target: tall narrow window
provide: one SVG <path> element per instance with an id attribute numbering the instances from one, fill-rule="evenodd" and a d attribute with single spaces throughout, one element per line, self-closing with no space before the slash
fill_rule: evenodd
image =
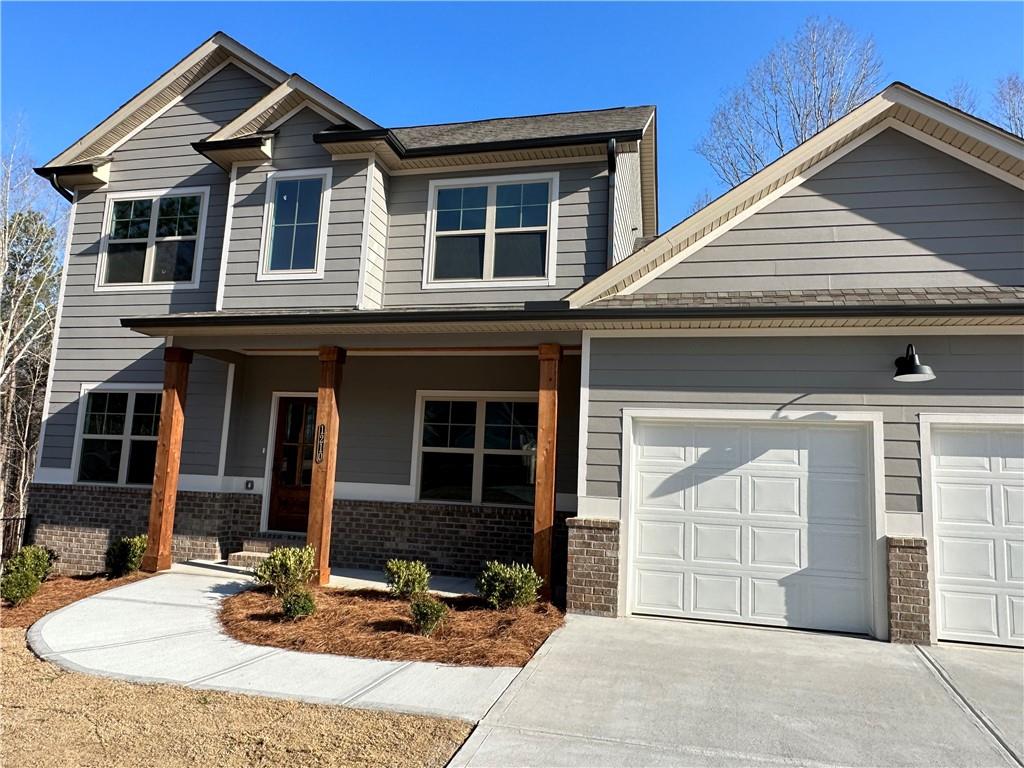
<path id="1" fill-rule="evenodd" d="M 163 284 L 196 283 L 198 257 L 202 244 L 202 227 L 206 196 L 205 190 L 185 190 L 189 194 L 164 193 L 157 195 L 112 198 L 98 283 L 98 287 L 129 287 L 134 286 L 158 288 Z"/>
<path id="2" fill-rule="evenodd" d="M 268 186 L 269 206 L 269 231 L 261 276 L 266 278 L 315 277 L 322 274 L 325 237 L 327 193 L 330 183 L 330 171 L 326 170 L 302 175 L 282 173 L 271 176 Z"/>
<path id="3" fill-rule="evenodd" d="M 494 286 L 542 283 L 553 284 L 554 252 L 553 246 L 554 222 L 557 194 L 557 174 L 530 174 L 530 175 L 490 179 L 434 181 L 430 183 L 431 206 L 432 210 L 423 287 L 471 287 L 490 284 Z"/>
<path id="4" fill-rule="evenodd" d="M 78 482 L 143 485 L 152 484 L 154 472 L 162 395 L 158 392 L 92 391 L 86 395 L 79 453 Z"/>

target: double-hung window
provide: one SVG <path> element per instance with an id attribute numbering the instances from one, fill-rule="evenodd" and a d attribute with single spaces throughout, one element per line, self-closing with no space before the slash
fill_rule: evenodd
<path id="1" fill-rule="evenodd" d="M 115 391 L 93 390 L 85 394 L 80 440 L 77 478 L 79 482 L 139 485 L 149 485 L 153 482 L 162 395 L 160 391 Z"/>
<path id="2" fill-rule="evenodd" d="M 261 266 L 259 276 L 262 280 L 293 279 L 315 279 L 323 276 L 326 245 L 327 216 L 330 202 L 331 168 L 311 170 L 276 172 L 269 175 L 267 183 L 267 201 Z"/>
<path id="3" fill-rule="evenodd" d="M 529 174 L 496 178 L 441 180 L 432 181 L 429 186 L 429 230 L 423 283 L 425 288 L 492 287 L 544 284 L 554 284 L 554 265 L 557 212 L 558 174 Z"/>
<path id="4" fill-rule="evenodd" d="M 529 396 L 425 397 L 420 400 L 420 433 L 418 437 L 418 493 L 421 500 L 529 506 L 533 504 L 536 462 L 537 420 L 537 400 Z"/>
<path id="5" fill-rule="evenodd" d="M 119 193 L 111 196 L 108 203 L 104 242 L 97 282 L 97 289 L 165 288 L 185 285 L 191 288 L 198 284 L 199 270 L 208 195 L 206 187 L 149 193 Z"/>

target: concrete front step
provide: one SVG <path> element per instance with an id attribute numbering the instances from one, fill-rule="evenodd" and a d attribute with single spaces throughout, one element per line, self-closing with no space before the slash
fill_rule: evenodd
<path id="1" fill-rule="evenodd" d="M 306 534 L 294 534 L 282 533 L 280 534 L 267 534 L 262 536 L 243 539 L 241 551 L 253 553 L 268 553 L 278 547 L 303 547 L 306 543 Z"/>
<path id="2" fill-rule="evenodd" d="M 240 551 L 229 554 L 227 562 L 229 566 L 248 569 L 253 569 L 260 563 L 269 557 L 269 553 L 264 552 Z"/>

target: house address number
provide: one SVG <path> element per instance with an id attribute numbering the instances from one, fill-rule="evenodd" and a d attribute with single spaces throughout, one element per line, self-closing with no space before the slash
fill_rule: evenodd
<path id="1" fill-rule="evenodd" d="M 315 463 L 319 464 L 323 462 L 325 442 L 326 424 L 317 424 L 315 438 L 314 459 Z"/>

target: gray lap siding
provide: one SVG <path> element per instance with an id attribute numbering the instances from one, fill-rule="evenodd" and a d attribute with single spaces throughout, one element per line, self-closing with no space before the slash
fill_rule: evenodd
<path id="1" fill-rule="evenodd" d="M 1020 413 L 1024 403 L 1020 373 L 1024 368 L 1024 339 L 1013 336 L 919 336 L 908 330 L 906 335 L 865 337 L 629 338 L 594 338 L 591 342 L 586 468 L 588 496 L 617 498 L 620 494 L 622 450 L 622 409 L 646 407 L 697 409 L 804 411 L 880 411 L 883 416 L 886 512 L 919 521 L 922 509 L 920 441 L 918 415 L 923 412 Z M 905 384 L 892 382 L 893 361 L 911 341 L 938 376 L 934 382 Z"/>

